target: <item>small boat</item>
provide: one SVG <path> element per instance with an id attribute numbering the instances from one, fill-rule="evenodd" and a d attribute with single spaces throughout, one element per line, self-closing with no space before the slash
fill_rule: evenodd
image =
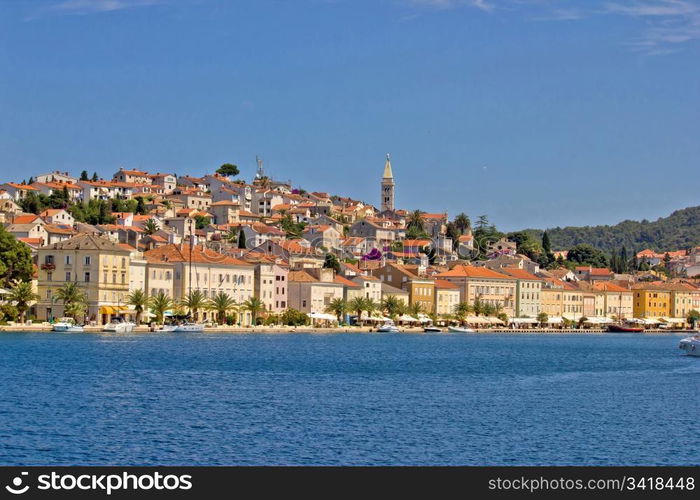
<path id="1" fill-rule="evenodd" d="M 476 333 L 476 330 L 466 327 L 449 326 L 448 329 L 449 332 L 458 333 Z"/>
<path id="2" fill-rule="evenodd" d="M 155 331 L 160 332 L 174 332 L 178 325 L 174 324 L 164 324 L 163 327 Z"/>
<path id="3" fill-rule="evenodd" d="M 135 323 L 128 321 L 121 317 L 115 317 L 108 324 L 103 327 L 103 332 L 120 333 L 131 333 L 135 327 Z"/>
<path id="4" fill-rule="evenodd" d="M 681 340 L 679 344 L 679 348 L 685 351 L 687 355 L 691 356 L 700 357 L 700 335 L 693 335 L 695 336 L 685 338 Z"/>
<path id="5" fill-rule="evenodd" d="M 608 332 L 629 333 L 639 333 L 644 332 L 644 328 L 640 327 L 618 324 L 611 324 L 607 327 Z"/>
<path id="6" fill-rule="evenodd" d="M 426 326 L 428 327 L 424 327 L 424 332 L 427 333 L 442 333 L 443 331 L 442 329 L 434 326 Z"/>
<path id="7" fill-rule="evenodd" d="M 77 325 L 73 318 L 60 318 L 60 320 L 53 325 L 52 331 L 56 332 L 73 333 L 83 333 L 84 331 L 83 326 Z"/>
<path id="8" fill-rule="evenodd" d="M 398 327 L 392 322 L 394 321 L 389 321 L 377 329 L 378 332 L 387 333 L 399 333 L 400 331 Z"/>
<path id="9" fill-rule="evenodd" d="M 204 329 L 204 325 L 192 322 L 186 322 L 179 325 L 176 325 L 172 332 L 180 333 L 189 332 L 194 332 L 201 333 Z"/>

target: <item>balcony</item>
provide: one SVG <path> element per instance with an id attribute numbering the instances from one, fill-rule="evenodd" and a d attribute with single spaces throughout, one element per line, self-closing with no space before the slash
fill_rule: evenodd
<path id="1" fill-rule="evenodd" d="M 54 270 L 56 269 L 56 265 L 53 263 L 45 263 L 41 265 L 41 269 L 44 270 Z"/>

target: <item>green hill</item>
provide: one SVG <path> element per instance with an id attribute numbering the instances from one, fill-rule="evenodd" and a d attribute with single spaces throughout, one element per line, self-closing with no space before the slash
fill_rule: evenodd
<path id="1" fill-rule="evenodd" d="M 624 246 L 630 251 L 636 252 L 646 248 L 661 252 L 683 249 L 700 245 L 700 206 L 677 210 L 667 217 L 660 218 L 655 221 L 635 221 L 627 220 L 615 225 L 552 228 L 547 230 L 553 249 L 560 250 L 567 249 L 578 244 L 587 243 L 608 252 L 617 251 Z M 529 229 L 525 231 L 539 239 L 544 231 L 537 229 Z"/>

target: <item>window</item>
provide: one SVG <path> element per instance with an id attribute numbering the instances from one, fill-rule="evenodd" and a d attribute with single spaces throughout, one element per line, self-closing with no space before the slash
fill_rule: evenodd
<path id="1" fill-rule="evenodd" d="M 126 258 L 124 257 L 122 257 L 121 261 L 121 265 L 122 267 L 126 267 Z"/>
<path id="2" fill-rule="evenodd" d="M 125 281 L 126 275 L 127 274 L 123 273 L 121 275 L 121 284 L 125 284 Z"/>
<path id="3" fill-rule="evenodd" d="M 51 289 L 47 289 L 46 297 L 47 299 L 51 299 L 52 295 L 52 293 Z"/>
<path id="4" fill-rule="evenodd" d="M 71 263 L 71 257 L 70 255 L 66 255 L 65 258 L 65 263 L 66 265 L 70 265 Z"/>
<path id="5" fill-rule="evenodd" d="M 90 282 L 90 272 L 85 272 L 84 275 L 84 280 L 86 283 Z"/>
<path id="6" fill-rule="evenodd" d="M 48 273 L 47 271 L 47 281 L 52 281 L 53 273 L 49 271 Z"/>
<path id="7" fill-rule="evenodd" d="M 70 280 L 71 282 L 71 272 L 69 271 L 68 270 L 65 274 L 65 281 L 69 282 Z"/>
<path id="8" fill-rule="evenodd" d="M 84 260 L 84 264 L 87 266 L 91 265 L 91 256 L 85 256 Z"/>

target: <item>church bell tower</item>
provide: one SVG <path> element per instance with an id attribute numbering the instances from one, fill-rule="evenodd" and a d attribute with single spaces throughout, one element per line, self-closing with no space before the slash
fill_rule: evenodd
<path id="1" fill-rule="evenodd" d="M 395 185 L 392 171 L 390 154 L 387 154 L 383 175 L 381 182 L 381 212 L 394 211 L 394 193 Z"/>

